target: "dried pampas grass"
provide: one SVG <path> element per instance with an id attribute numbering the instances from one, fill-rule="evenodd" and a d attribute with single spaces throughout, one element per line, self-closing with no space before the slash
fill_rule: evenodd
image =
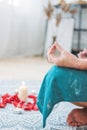
<path id="1" fill-rule="evenodd" d="M 72 13 L 70 14 L 74 14 L 78 11 L 77 10 L 76 8 L 72 9 L 70 9 L 70 4 L 68 4 L 64 1 L 66 0 L 59 0 L 58 2 L 60 6 L 62 11 Z M 53 14 L 54 10 L 55 7 L 51 4 L 50 0 L 48 2 L 48 3 L 47 7 L 44 7 L 44 11 L 48 19 L 50 19 Z M 56 26 L 58 26 L 61 21 L 62 17 L 62 14 L 60 13 L 58 13 L 55 18 L 56 20 Z"/>
<path id="2" fill-rule="evenodd" d="M 56 17 L 56 26 L 58 26 L 61 21 L 61 14 L 57 14 Z"/>
<path id="3" fill-rule="evenodd" d="M 48 19 L 50 19 L 53 13 L 54 9 L 54 8 L 49 0 L 48 5 L 48 7 L 46 7 L 48 8 L 44 7 L 45 14 L 47 15 Z"/>

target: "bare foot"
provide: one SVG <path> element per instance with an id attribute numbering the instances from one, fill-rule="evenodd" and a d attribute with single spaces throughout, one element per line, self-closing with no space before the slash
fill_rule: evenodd
<path id="1" fill-rule="evenodd" d="M 87 125 L 87 108 L 82 108 L 84 109 L 76 109 L 72 110 L 68 116 L 67 121 L 67 122 L 69 126 L 74 126 L 72 127 L 76 126 L 80 126 Z"/>
<path id="2" fill-rule="evenodd" d="M 53 63 L 58 66 L 65 67 L 75 68 L 76 67 L 77 69 L 78 65 L 78 58 L 74 55 L 68 52 L 61 47 L 58 43 L 54 43 L 50 49 L 49 49 L 47 54 L 48 58 L 48 61 Z M 56 56 L 54 52 L 55 50 L 59 51 L 57 52 L 61 54 L 59 56 Z"/>

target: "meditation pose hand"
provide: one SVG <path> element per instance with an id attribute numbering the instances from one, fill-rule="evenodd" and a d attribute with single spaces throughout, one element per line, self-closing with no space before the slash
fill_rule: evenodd
<path id="1" fill-rule="evenodd" d="M 79 53 L 78 52 L 78 57 L 83 59 L 87 59 L 87 49 L 84 49 L 84 50 Z"/>
<path id="2" fill-rule="evenodd" d="M 78 56 L 79 57 L 77 57 L 69 52 L 68 52 L 64 49 L 57 43 L 54 43 L 49 49 L 47 53 L 48 61 L 53 63 L 58 66 L 65 67 L 73 68 L 80 69 L 84 70 L 87 69 L 87 59 L 86 58 L 87 54 L 87 50 L 83 50 L 85 51 L 79 53 Z M 54 52 L 56 51 L 54 50 L 57 50 L 59 54 L 59 56 L 56 56 Z"/>

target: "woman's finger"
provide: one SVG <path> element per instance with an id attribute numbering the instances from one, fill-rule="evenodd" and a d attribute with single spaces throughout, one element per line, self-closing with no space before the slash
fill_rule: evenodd
<path id="1" fill-rule="evenodd" d="M 48 49 L 49 53 L 53 53 L 56 48 L 56 46 L 54 44 Z"/>
<path id="2" fill-rule="evenodd" d="M 60 53 L 65 50 L 56 42 L 55 45 L 57 49 Z"/>

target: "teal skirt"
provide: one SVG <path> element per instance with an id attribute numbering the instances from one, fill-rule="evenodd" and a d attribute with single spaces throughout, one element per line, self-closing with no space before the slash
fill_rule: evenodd
<path id="1" fill-rule="evenodd" d="M 46 120 L 49 115 L 51 112 L 55 104 L 61 102 L 61 101 L 76 102 L 87 102 L 87 70 L 79 70 L 75 69 L 65 68 L 54 66 L 47 72 L 47 74 L 45 76 L 41 85 L 41 87 L 38 95 L 37 102 L 38 107 L 43 116 L 43 126 L 44 128 L 46 124 Z"/>

